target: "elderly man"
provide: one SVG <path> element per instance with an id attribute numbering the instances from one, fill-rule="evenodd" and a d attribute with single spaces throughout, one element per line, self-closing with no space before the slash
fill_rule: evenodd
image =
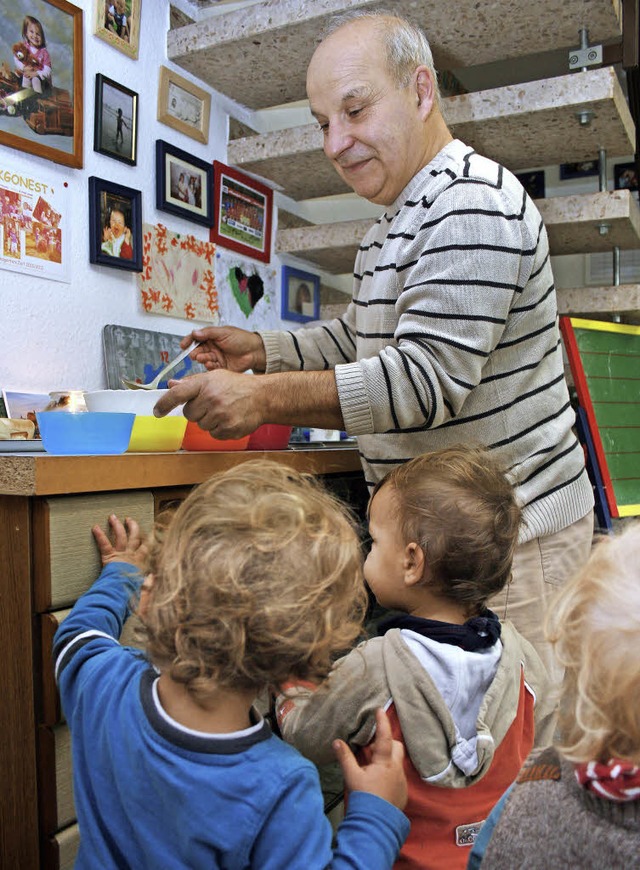
<path id="1" fill-rule="evenodd" d="M 308 69 L 307 89 L 311 110 L 323 133 L 325 155 L 357 194 L 384 207 L 384 212 L 364 238 L 356 258 L 352 300 L 342 318 L 295 332 L 250 333 L 227 326 L 195 331 L 182 342 L 205 341 L 193 356 L 210 370 L 175 385 L 155 408 L 159 416 L 185 401 L 185 415 L 222 438 L 241 436 L 265 422 L 343 429 L 357 437 L 365 477 L 370 487 L 394 466 L 418 454 L 461 442 L 492 448 L 514 480 L 524 519 L 514 562 L 514 579 L 509 592 L 509 615 L 551 666 L 542 638 L 542 614 L 547 593 L 586 561 L 591 544 L 593 496 L 580 446 L 571 429 L 574 419 L 565 382 L 547 237 L 539 212 L 513 174 L 452 137 L 443 118 L 430 47 L 423 33 L 401 18 L 363 11 L 339 18 L 315 51 Z M 240 375 L 249 368 L 260 377 Z"/>

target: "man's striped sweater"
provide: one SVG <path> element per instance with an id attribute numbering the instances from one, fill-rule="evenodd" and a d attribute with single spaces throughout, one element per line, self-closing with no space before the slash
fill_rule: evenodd
<path id="1" fill-rule="evenodd" d="M 262 332 L 267 354 L 267 372 L 334 369 L 346 431 L 356 436 L 366 479 L 370 487 L 396 465 L 419 454 L 457 443 L 480 444 L 497 451 L 515 484 L 524 512 L 521 541 L 558 531 L 589 513 L 594 497 L 585 471 L 583 451 L 571 429 L 574 419 L 565 380 L 547 235 L 540 213 L 512 173 L 455 139 L 419 172 L 365 236 L 355 261 L 353 298 L 342 318 L 297 332 Z"/>

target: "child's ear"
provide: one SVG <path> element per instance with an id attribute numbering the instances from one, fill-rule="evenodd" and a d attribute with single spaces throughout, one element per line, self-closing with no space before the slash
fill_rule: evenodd
<path id="1" fill-rule="evenodd" d="M 417 543 L 413 542 L 405 546 L 404 561 L 404 581 L 406 586 L 412 586 L 420 582 L 423 578 L 425 566 L 425 559 L 423 550 Z"/>
<path id="2" fill-rule="evenodd" d="M 144 622 L 150 604 L 154 582 L 154 575 L 150 574 L 145 577 L 140 590 L 140 597 L 137 612 L 138 617 Z"/>

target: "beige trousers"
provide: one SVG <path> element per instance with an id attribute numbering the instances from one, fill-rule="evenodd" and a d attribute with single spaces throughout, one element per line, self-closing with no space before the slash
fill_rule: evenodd
<path id="1" fill-rule="evenodd" d="M 534 646 L 546 667 L 555 686 L 559 686 L 562 679 L 562 670 L 555 661 L 552 647 L 544 638 L 544 621 L 547 608 L 557 590 L 586 563 L 590 553 L 593 535 L 593 511 L 587 516 L 555 534 L 537 538 L 517 546 L 514 556 L 512 582 L 500 593 L 490 601 L 489 606 L 501 618 L 509 618 L 523 636 Z"/>

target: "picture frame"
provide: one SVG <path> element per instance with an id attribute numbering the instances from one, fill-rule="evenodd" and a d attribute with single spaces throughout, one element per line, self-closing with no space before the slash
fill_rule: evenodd
<path id="1" fill-rule="evenodd" d="M 89 190 L 89 219 L 90 263 L 103 265 L 118 269 L 142 272 L 142 225 L 141 192 L 92 175 L 88 180 Z"/>
<path id="2" fill-rule="evenodd" d="M 637 166 L 635 162 L 619 163 L 614 166 L 614 189 L 626 189 L 637 192 L 639 191 L 638 174 Z"/>
<path id="3" fill-rule="evenodd" d="M 209 93 L 167 67 L 161 65 L 158 93 L 157 120 L 204 144 L 208 144 L 211 104 L 211 97 Z"/>
<path id="4" fill-rule="evenodd" d="M 213 227 L 213 165 L 197 158 L 159 138 L 156 142 L 156 208 L 205 226 Z"/>
<path id="5" fill-rule="evenodd" d="M 140 24 L 141 0 L 113 0 L 109 3 L 104 0 L 94 0 L 94 35 L 134 60 L 138 59 Z"/>
<path id="6" fill-rule="evenodd" d="M 83 10 L 65 0 L 13 0 L 3 4 L 0 13 L 0 64 L 5 73 L 0 77 L 0 144 L 73 168 L 83 168 Z M 30 26 L 35 41 L 39 30 L 39 45 L 25 43 Z"/>
<path id="7" fill-rule="evenodd" d="M 213 225 L 210 231 L 210 240 L 224 247 L 266 263 L 271 261 L 271 244 L 273 201 L 273 192 L 271 188 L 234 168 L 229 167 L 219 161 L 214 161 L 214 216 Z"/>
<path id="8" fill-rule="evenodd" d="M 545 198 L 545 174 L 544 170 L 535 171 L 517 174 L 515 176 L 520 182 L 532 200 Z"/>
<path id="9" fill-rule="evenodd" d="M 281 315 L 282 319 L 300 322 L 306 322 L 318 320 L 320 316 L 320 276 L 289 266 L 283 266 L 281 277 Z"/>
<path id="10" fill-rule="evenodd" d="M 136 165 L 137 159 L 138 109 L 138 94 L 121 84 L 99 73 L 97 73 L 95 84 L 94 150 L 130 165 Z"/>
<path id="11" fill-rule="evenodd" d="M 565 163 L 560 165 L 559 176 L 561 180 L 568 180 L 598 175 L 599 173 L 599 159 L 594 160 Z"/>

